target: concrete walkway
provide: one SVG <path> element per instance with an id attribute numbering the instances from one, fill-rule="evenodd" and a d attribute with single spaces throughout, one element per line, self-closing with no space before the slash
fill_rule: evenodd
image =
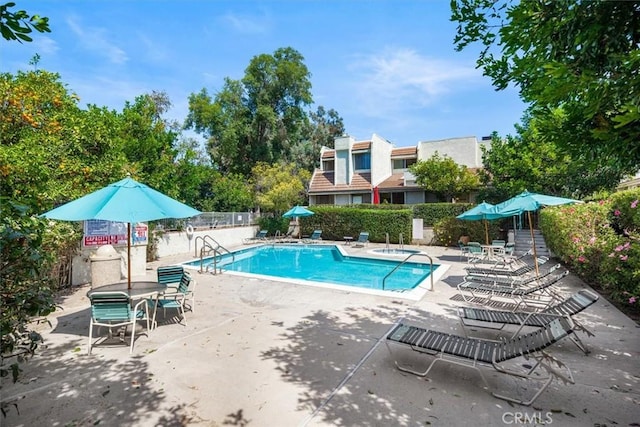
<path id="1" fill-rule="evenodd" d="M 81 287 L 61 301 L 62 310 L 50 316 L 52 327 L 42 327 L 48 347 L 23 366 L 21 380 L 16 384 L 3 377 L 0 392 L 8 414 L 0 420 L 2 426 L 423 426 L 555 425 L 559 426 L 630 425 L 640 422 L 640 328 L 603 298 L 577 318 L 594 332 L 596 337 L 581 336 L 592 351 L 587 357 L 567 339 L 549 350 L 572 369 L 576 385 L 553 383 L 531 407 L 509 404 L 493 397 L 483 389 L 479 375 L 473 369 L 447 364 L 438 364 L 428 380 L 398 371 L 383 341 L 386 333 L 402 317 L 438 330 L 462 333 L 455 311 L 455 286 L 462 278 L 464 265 L 455 249 L 420 246 L 439 263 L 451 265 L 445 277 L 419 302 L 235 276 L 196 274 L 196 311 L 187 313 L 188 326 L 160 319 L 160 327 L 136 340 L 133 356 L 125 345 L 95 347 L 91 356 L 86 355 L 89 319 L 88 287 Z M 533 392 L 528 384 L 488 369 L 484 370 L 491 387 L 506 394 L 527 398 Z M 432 358 L 399 349 L 393 355 L 420 366 Z M 571 275 L 563 281 L 560 290 L 566 294 L 586 286 Z M 187 255 L 155 262 L 152 268 L 191 258 Z M 360 249 L 347 246 L 349 253 L 363 253 L 376 246 Z M 146 276 L 155 280 L 154 268 Z"/>

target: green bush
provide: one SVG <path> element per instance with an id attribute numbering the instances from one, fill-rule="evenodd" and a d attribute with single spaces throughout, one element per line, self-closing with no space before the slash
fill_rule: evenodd
<path id="1" fill-rule="evenodd" d="M 609 199 L 585 204 L 548 208 L 543 209 L 540 214 L 540 228 L 544 235 L 547 246 L 575 273 L 588 283 L 606 290 L 615 300 L 640 306 L 640 190 L 636 189 L 612 194 Z"/>
<path id="2" fill-rule="evenodd" d="M 445 246 L 452 246 L 457 245 L 461 236 L 469 236 L 469 240 L 479 242 L 483 244 L 486 243 L 486 238 L 485 225 L 483 221 L 469 221 L 456 219 L 455 217 L 449 217 L 439 221 L 434 225 L 433 230 L 435 239 L 434 244 Z M 505 240 L 505 232 L 501 227 L 501 221 L 487 221 L 487 228 L 489 241 L 500 238 Z"/>
<path id="3" fill-rule="evenodd" d="M 475 206 L 473 203 L 426 203 L 424 204 L 418 204 L 413 206 L 413 210 L 414 218 L 422 218 L 425 227 L 432 227 L 440 221 L 448 218 L 455 217 Z"/>
<path id="4" fill-rule="evenodd" d="M 357 236 L 364 231 L 369 232 L 369 242 L 385 242 L 388 233 L 390 243 L 398 243 L 400 233 L 406 243 L 410 243 L 412 234 L 412 226 L 413 214 L 411 209 L 397 209 L 377 208 L 385 205 L 373 205 L 368 209 L 361 206 L 334 206 L 316 205 L 309 207 L 316 215 L 300 219 L 302 234 L 309 235 L 316 229 L 323 230 L 322 237 L 329 240 L 342 240 L 344 236 Z"/>

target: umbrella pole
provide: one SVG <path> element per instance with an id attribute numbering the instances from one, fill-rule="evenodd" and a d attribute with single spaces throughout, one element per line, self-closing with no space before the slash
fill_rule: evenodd
<path id="1" fill-rule="evenodd" d="M 488 225 L 488 224 L 486 219 L 484 220 L 485 230 L 485 234 L 486 244 L 489 245 Z"/>
<path id="2" fill-rule="evenodd" d="M 132 289 L 131 288 L 131 224 L 130 221 L 127 225 L 127 272 L 128 272 L 127 276 L 128 290 Z"/>
<path id="3" fill-rule="evenodd" d="M 528 218 L 530 226 L 530 232 L 532 241 L 533 251 L 534 261 L 536 273 L 536 276 L 539 276 L 539 269 L 537 256 L 537 252 L 535 243 L 535 239 L 533 231 L 533 227 L 531 215 L 531 211 L 528 211 Z"/>

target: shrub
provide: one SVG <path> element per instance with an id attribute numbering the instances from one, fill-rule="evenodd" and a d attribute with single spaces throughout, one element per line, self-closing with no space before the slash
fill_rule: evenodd
<path id="1" fill-rule="evenodd" d="M 544 235 L 548 247 L 553 252 L 586 282 L 607 290 L 615 301 L 633 304 L 640 306 L 640 224 L 640 190 L 635 189 L 612 194 L 609 199 L 585 204 L 548 208 L 543 209 L 540 215 L 540 227 Z"/>

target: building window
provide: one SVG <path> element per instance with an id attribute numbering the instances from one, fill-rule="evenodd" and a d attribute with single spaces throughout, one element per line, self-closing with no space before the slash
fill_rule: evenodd
<path id="1" fill-rule="evenodd" d="M 417 159 L 413 158 L 410 158 L 406 159 L 397 159 L 393 160 L 393 169 L 396 170 L 407 169 L 412 165 L 416 163 Z"/>
<path id="2" fill-rule="evenodd" d="M 370 170 L 371 168 L 371 154 L 369 153 L 364 153 L 360 154 L 356 154 L 353 156 L 354 162 L 354 169 L 357 170 Z"/>
<path id="3" fill-rule="evenodd" d="M 405 204 L 405 193 L 403 192 L 394 192 L 390 193 L 380 193 L 380 202 L 382 203 L 397 204 Z"/>
<path id="4" fill-rule="evenodd" d="M 322 170 L 325 171 L 334 171 L 335 166 L 335 162 L 332 158 L 332 160 L 323 160 L 322 165 Z"/>
<path id="5" fill-rule="evenodd" d="M 363 195 L 353 195 L 352 198 L 352 204 L 361 204 L 363 203 L 362 196 Z"/>
<path id="6" fill-rule="evenodd" d="M 321 205 L 333 205 L 334 203 L 334 196 L 332 195 L 317 195 L 316 197 L 315 195 L 316 203 L 316 204 Z"/>

